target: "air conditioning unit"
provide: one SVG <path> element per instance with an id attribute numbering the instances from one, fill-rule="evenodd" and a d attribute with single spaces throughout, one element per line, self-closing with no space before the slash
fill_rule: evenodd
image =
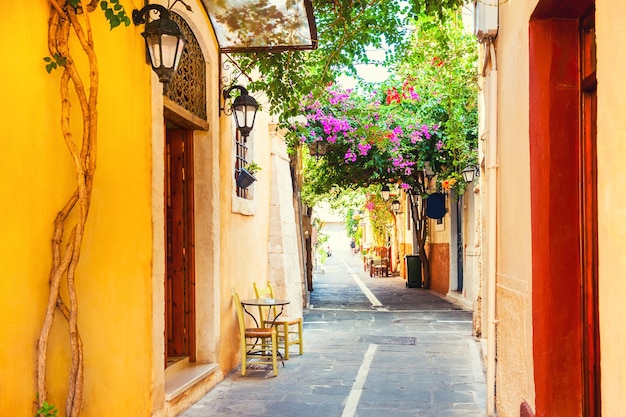
<path id="1" fill-rule="evenodd" d="M 483 42 L 487 39 L 492 39 L 497 36 L 498 28 L 498 6 L 499 0 L 474 0 L 474 34 L 477 38 L 479 42 Z"/>

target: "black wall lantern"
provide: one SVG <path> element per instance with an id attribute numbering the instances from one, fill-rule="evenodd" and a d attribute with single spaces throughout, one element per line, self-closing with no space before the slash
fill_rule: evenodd
<path id="1" fill-rule="evenodd" d="M 475 177 L 479 177 L 480 173 L 478 166 L 474 165 L 470 165 L 465 168 L 462 172 L 463 177 L 466 183 L 470 183 L 474 181 Z"/>
<path id="2" fill-rule="evenodd" d="M 244 87 L 236 85 L 223 91 L 223 97 L 225 100 L 229 98 L 232 91 L 235 90 L 239 90 L 241 94 L 235 98 L 232 104 L 230 112 L 227 112 L 226 107 L 223 112 L 228 115 L 234 113 L 237 127 L 241 134 L 244 138 L 248 137 L 253 128 L 258 108 L 259 107 L 257 102 L 248 92 Z"/>
<path id="3" fill-rule="evenodd" d="M 383 185 L 381 189 L 381 195 L 383 200 L 386 201 L 390 198 L 390 189 L 388 185 Z"/>
<path id="4" fill-rule="evenodd" d="M 154 4 L 147 5 L 140 10 L 133 10 L 132 15 L 134 25 L 146 24 L 145 29 L 142 35 L 144 37 L 146 46 L 151 63 L 152 68 L 158 76 L 161 83 L 165 84 L 169 83 L 179 64 L 186 41 L 182 32 L 176 23 L 171 19 L 169 11 L 163 5 Z M 148 15 L 151 11 L 159 13 L 159 19 L 146 22 Z"/>
<path id="5" fill-rule="evenodd" d="M 401 204 L 399 200 L 395 199 L 391 202 L 391 209 L 393 213 L 397 215 L 403 213 L 400 211 L 401 205 Z"/>

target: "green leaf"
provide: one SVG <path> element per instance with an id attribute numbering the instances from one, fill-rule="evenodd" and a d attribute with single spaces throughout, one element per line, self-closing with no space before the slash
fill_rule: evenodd
<path id="1" fill-rule="evenodd" d="M 114 15 L 109 19 L 110 23 L 110 28 L 113 29 L 118 26 L 120 25 L 120 19 L 116 16 Z"/>
<path id="2" fill-rule="evenodd" d="M 101 1 L 100 4 L 101 9 L 103 10 L 107 10 L 108 8 L 108 2 L 106 1 Z"/>
<path id="3" fill-rule="evenodd" d="M 46 402 L 44 402 L 40 408 L 36 411 L 35 416 L 36 417 L 57 417 L 58 413 L 58 411 L 55 406 L 51 405 Z"/>

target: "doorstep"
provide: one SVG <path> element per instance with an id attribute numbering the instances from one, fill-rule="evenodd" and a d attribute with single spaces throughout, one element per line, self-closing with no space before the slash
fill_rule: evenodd
<path id="1" fill-rule="evenodd" d="M 183 393 L 191 388 L 197 383 L 213 373 L 218 369 L 217 364 L 211 363 L 207 364 L 197 363 L 189 363 L 188 358 L 185 358 L 178 361 L 173 365 L 165 369 L 165 397 L 166 401 L 171 401 Z"/>
<path id="2" fill-rule="evenodd" d="M 462 293 L 457 291 L 449 291 L 446 295 L 445 299 L 459 307 L 465 310 L 472 311 L 473 309 L 472 302 L 466 299 Z"/>

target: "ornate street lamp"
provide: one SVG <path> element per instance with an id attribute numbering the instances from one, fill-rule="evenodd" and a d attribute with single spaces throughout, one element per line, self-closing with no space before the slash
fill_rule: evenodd
<path id="1" fill-rule="evenodd" d="M 474 181 L 475 177 L 479 177 L 480 173 L 478 166 L 474 165 L 468 165 L 462 172 L 463 177 L 466 183 L 470 183 Z"/>
<path id="2" fill-rule="evenodd" d="M 225 100 L 229 98 L 232 91 L 235 90 L 240 90 L 240 95 L 235 98 L 231 107 L 231 113 L 224 112 L 228 114 L 234 113 L 237 127 L 244 139 L 248 137 L 253 128 L 258 108 L 259 107 L 257 102 L 248 92 L 243 86 L 235 85 L 223 91 L 223 97 Z"/>
<path id="3" fill-rule="evenodd" d="M 403 212 L 400 212 L 401 204 L 399 200 L 395 199 L 394 199 L 391 204 L 391 209 L 394 214 L 400 214 Z"/>
<path id="4" fill-rule="evenodd" d="M 137 25 L 146 23 L 144 31 L 142 34 L 145 40 L 146 47 L 149 52 L 151 67 L 158 76 L 161 83 L 165 84 L 169 83 L 179 64 L 186 41 L 182 32 L 178 26 L 170 17 L 170 13 L 164 6 L 156 4 L 152 4 L 144 7 L 140 10 L 133 10 L 132 15 L 133 23 Z M 149 21 L 147 24 L 146 19 L 151 11 L 158 12 L 159 19 Z"/>
<path id="5" fill-rule="evenodd" d="M 383 185 L 381 189 L 381 195 L 383 200 L 386 201 L 389 199 L 390 195 L 390 189 L 388 185 Z"/>

